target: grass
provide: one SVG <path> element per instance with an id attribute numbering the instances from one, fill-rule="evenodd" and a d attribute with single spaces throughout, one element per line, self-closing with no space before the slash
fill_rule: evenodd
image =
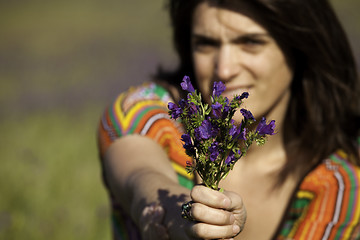
<path id="1" fill-rule="evenodd" d="M 0 206 L 0 239 L 110 239 L 109 212 L 108 200 L 101 181 L 99 161 L 97 157 L 95 131 L 99 113 L 98 109 L 87 109 L 80 113 L 72 114 L 62 111 L 57 111 L 31 115 L 20 120 L 8 120 L 1 123 L 0 128 L 2 135 L 0 146 L 0 150 L 2 157 L 2 166 L 0 170 L 0 187 L 1 191 Z"/>
<path id="2" fill-rule="evenodd" d="M 37 0 L 29 2 L 3 2 L 0 11 L 0 100 L 0 150 L 2 163 L 0 169 L 0 239 L 28 239 L 32 240 L 53 239 L 111 239 L 109 204 L 106 192 L 102 184 L 101 173 L 96 144 L 96 129 L 99 117 L 106 104 L 117 94 L 132 84 L 143 81 L 148 69 L 153 69 L 155 64 L 170 55 L 168 23 L 162 10 L 163 0 L 151 1 L 138 0 L 128 1 L 88 1 L 80 0 L 46 1 Z"/>

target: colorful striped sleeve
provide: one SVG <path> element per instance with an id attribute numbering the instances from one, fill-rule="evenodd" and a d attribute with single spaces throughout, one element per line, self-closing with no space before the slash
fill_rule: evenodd
<path id="1" fill-rule="evenodd" d="M 167 106 L 169 101 L 173 101 L 168 91 L 162 87 L 154 83 L 144 83 L 143 85 L 129 90 L 119 95 L 116 99 L 106 110 L 101 120 L 98 133 L 98 143 L 101 159 L 108 148 L 116 139 L 129 134 L 138 134 L 149 137 L 159 143 L 167 153 L 173 167 L 178 175 L 179 184 L 189 188 L 193 187 L 193 176 L 188 174 L 185 170 L 186 162 L 192 160 L 186 155 L 182 146 L 181 137 L 183 130 L 181 124 L 169 118 Z"/>
<path id="2" fill-rule="evenodd" d="M 330 239 L 347 240 L 360 239 L 360 168 L 347 161 L 347 155 L 341 151 L 337 151 L 312 171 L 305 177 L 296 193 L 296 195 L 287 214 L 287 218 L 282 226 L 280 234 L 276 239 L 313 239 L 311 240 Z"/>

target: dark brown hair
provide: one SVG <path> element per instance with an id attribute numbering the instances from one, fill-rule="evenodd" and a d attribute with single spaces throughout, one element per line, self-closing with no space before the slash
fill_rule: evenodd
<path id="1" fill-rule="evenodd" d="M 286 118 L 284 129 L 285 144 L 288 155 L 288 161 L 281 176 L 285 176 L 296 169 L 307 170 L 338 149 L 342 149 L 353 157 L 349 160 L 355 164 L 360 165 L 360 160 L 356 140 L 359 134 L 360 122 L 359 113 L 360 109 L 359 96 L 360 86 L 353 55 L 346 35 L 333 9 L 327 0 L 212 0 L 220 7 L 227 7 L 229 2 L 244 2 L 261 17 L 260 22 L 274 38 L 294 65 L 294 77 L 291 88 L 292 94 Z M 194 79 L 190 40 L 191 34 L 192 15 L 195 8 L 202 0 L 169 0 L 169 7 L 173 30 L 173 40 L 180 61 L 178 70 L 169 74 L 158 74 L 165 78 L 167 82 L 178 86 L 184 74 Z"/>

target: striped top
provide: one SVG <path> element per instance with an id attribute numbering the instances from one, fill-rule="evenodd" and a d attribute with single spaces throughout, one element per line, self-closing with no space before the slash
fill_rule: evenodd
<path id="1" fill-rule="evenodd" d="M 347 155 L 341 151 L 338 151 L 318 165 L 304 177 L 293 195 L 275 238 L 279 240 L 298 239 L 360 239 L 360 168 L 351 164 L 347 160 Z M 185 170 L 186 162 L 192 160 L 185 154 L 180 138 L 183 132 L 182 126 L 169 118 L 167 106 L 168 102 L 173 100 L 167 90 L 154 83 L 144 83 L 143 85 L 133 88 L 119 95 L 116 99 L 106 110 L 100 122 L 98 134 L 98 143 L 101 160 L 107 149 L 116 138 L 130 134 L 138 134 L 150 137 L 162 146 L 166 152 L 178 177 L 179 184 L 190 189 L 194 186 L 194 179 L 192 175 L 188 175 Z M 113 235 L 115 240 L 124 239 L 141 239 L 139 232 L 129 216 L 122 210 L 120 204 L 116 202 L 104 177 L 104 182 L 110 195 L 112 206 L 112 219 Z"/>

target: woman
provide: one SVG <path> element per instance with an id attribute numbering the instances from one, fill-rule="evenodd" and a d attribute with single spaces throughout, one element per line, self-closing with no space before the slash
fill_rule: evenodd
<path id="1" fill-rule="evenodd" d="M 360 160 L 357 139 L 359 132 L 359 83 L 354 62 L 347 39 L 329 3 L 325 0 L 295 0 L 291 1 L 271 0 L 195 0 L 191 1 L 171 0 L 170 12 L 174 30 L 174 43 L 180 59 L 179 70 L 172 74 L 159 73 L 158 81 L 145 84 L 120 95 L 105 113 L 100 124 L 99 143 L 105 181 L 113 203 L 114 236 L 118 239 L 156 239 L 166 238 L 177 239 L 201 238 L 271 239 L 360 239 Z M 251 94 L 244 103 L 258 121 L 264 117 L 276 120 L 277 134 L 270 137 L 264 146 L 251 148 L 245 158 L 241 159 L 222 183 L 223 193 L 201 186 L 198 178 L 184 173 L 184 167 L 189 160 L 181 146 L 182 125 L 168 118 L 166 106 L 169 101 L 177 102 L 184 92 L 178 89 L 183 75 L 189 75 L 202 94 L 205 102 L 209 102 L 211 87 L 215 81 L 222 81 L 226 87 L 225 96 L 229 97 L 246 91 Z M 180 218 L 180 206 L 191 200 L 186 211 L 192 221 Z M 236 114 L 235 121 L 241 121 L 241 114 Z"/>

